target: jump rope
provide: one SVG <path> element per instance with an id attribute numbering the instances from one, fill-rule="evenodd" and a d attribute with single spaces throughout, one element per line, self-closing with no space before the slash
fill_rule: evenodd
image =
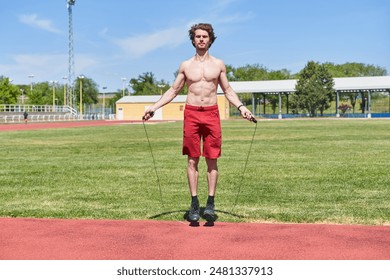
<path id="1" fill-rule="evenodd" d="M 162 195 L 162 191 L 161 187 L 160 180 L 157 170 L 154 156 L 152 148 L 147 131 L 145 124 L 145 117 L 142 118 L 143 124 L 143 125 L 146 137 L 148 142 L 149 148 L 152 158 L 154 168 L 156 176 L 158 186 L 160 195 L 160 201 L 163 208 L 164 206 Z M 154 113 L 150 113 L 151 117 L 153 117 Z"/>
<path id="2" fill-rule="evenodd" d="M 238 184 L 238 190 L 236 194 L 235 201 L 231 209 L 231 213 L 233 211 L 238 201 L 239 196 L 241 192 L 241 187 L 244 177 L 249 159 L 256 132 L 257 128 L 257 120 L 252 116 L 250 120 L 251 122 L 255 123 L 255 126 L 253 134 L 249 148 L 244 167 L 241 177 L 240 184 Z M 145 133 L 148 143 L 149 148 L 151 155 L 156 176 L 156 179 L 159 190 L 160 196 L 160 201 L 163 208 L 164 206 L 162 195 L 162 192 L 159 175 L 158 174 L 155 159 L 150 141 L 147 131 L 145 123 L 145 117 L 143 117 L 142 120 Z M 154 113 L 151 113 L 150 116 L 153 117 Z"/>

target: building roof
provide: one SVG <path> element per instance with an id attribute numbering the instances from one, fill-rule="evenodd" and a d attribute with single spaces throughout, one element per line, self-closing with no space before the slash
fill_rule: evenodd
<path id="1" fill-rule="evenodd" d="M 158 101 L 161 97 L 161 95 L 152 95 L 138 96 L 134 95 L 136 96 L 125 96 L 119 99 L 116 103 L 154 103 Z M 173 100 L 171 103 L 185 103 L 187 98 L 187 95 L 177 95 Z"/>
<path id="2" fill-rule="evenodd" d="M 284 93 L 290 93 L 295 92 L 295 86 L 298 80 L 279 80 L 257 81 L 230 82 L 231 87 L 235 90 L 236 93 L 265 93 L 269 94 Z M 334 78 L 335 85 L 334 88 L 337 91 L 349 91 L 354 92 L 371 90 L 369 91 L 385 91 L 390 90 L 390 76 L 377 76 L 375 77 L 360 77 L 338 78 Z M 223 93 L 222 89 L 218 86 L 218 93 Z"/>
<path id="3" fill-rule="evenodd" d="M 376 76 L 374 77 L 362 77 L 340 78 L 334 78 L 335 84 L 335 90 L 342 91 L 357 91 L 362 90 L 381 91 L 385 91 L 390 89 L 390 76 Z"/>
<path id="4" fill-rule="evenodd" d="M 147 95 L 143 96 L 125 96 L 119 99 L 116 103 L 154 103 L 158 101 L 161 97 L 161 95 Z M 182 103 L 186 101 L 187 95 L 177 95 L 172 102 Z"/>

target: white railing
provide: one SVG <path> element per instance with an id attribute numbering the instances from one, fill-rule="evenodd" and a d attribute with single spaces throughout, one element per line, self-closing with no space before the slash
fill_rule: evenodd
<path id="1" fill-rule="evenodd" d="M 74 116 L 70 114 L 46 114 L 42 115 L 38 114 L 32 114 L 28 116 L 28 122 L 41 122 L 62 121 L 70 121 L 79 120 L 79 116 Z M 0 115 L 0 123 L 15 123 L 24 122 L 24 116 L 22 115 Z"/>
<path id="2" fill-rule="evenodd" d="M 78 116 L 80 120 L 102 120 L 106 119 L 104 115 L 100 113 L 96 113 L 98 114 L 83 114 L 82 116 Z"/>
<path id="3" fill-rule="evenodd" d="M 69 106 L 36 105 L 12 104 L 13 105 L 5 104 L 0 104 L 0 123 L 11 123 L 24 122 L 23 112 L 28 112 L 28 121 L 33 122 L 58 121 L 86 120 L 102 120 L 106 119 L 107 115 L 100 113 L 89 113 L 81 115 L 79 113 L 77 110 Z"/>
<path id="4" fill-rule="evenodd" d="M 62 114 L 29 114 L 28 117 L 28 122 L 46 122 L 63 121 L 67 121 L 90 120 L 104 120 L 105 118 L 106 117 L 102 114 L 85 114 L 81 116 L 80 115 Z M 24 116 L 21 114 L 15 115 L 11 115 L 7 114 L 9 115 L 0 115 L 0 123 L 17 123 L 24 122 Z"/>
<path id="5" fill-rule="evenodd" d="M 104 120 L 105 118 L 106 117 L 102 114 L 85 114 L 81 116 L 80 115 L 62 114 L 29 114 L 28 118 L 28 122 L 45 122 L 62 121 L 66 121 L 89 120 Z M 15 123 L 24 122 L 24 116 L 21 114 L 17 115 L 0 115 L 0 123 Z"/>
<path id="6" fill-rule="evenodd" d="M 78 114 L 77 110 L 69 106 L 65 106 L 41 105 L 33 105 L 27 104 L 29 105 L 19 104 L 0 104 L 0 112 L 25 112 L 23 111 L 31 112 L 35 112 L 56 113 L 69 113 L 73 115 L 77 115 Z"/>

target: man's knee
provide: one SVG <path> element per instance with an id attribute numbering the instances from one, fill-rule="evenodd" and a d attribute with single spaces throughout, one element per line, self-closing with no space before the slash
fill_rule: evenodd
<path id="1" fill-rule="evenodd" d="M 188 157 L 188 168 L 195 169 L 197 169 L 199 161 L 199 157 Z"/>
<path id="2" fill-rule="evenodd" d="M 217 159 L 214 159 L 206 158 L 207 168 L 208 166 L 208 171 L 214 170 L 218 170 L 217 161 Z"/>

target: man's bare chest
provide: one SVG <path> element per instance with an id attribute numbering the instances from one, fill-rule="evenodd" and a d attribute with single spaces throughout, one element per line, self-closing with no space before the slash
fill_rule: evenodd
<path id="1" fill-rule="evenodd" d="M 207 62 L 194 62 L 188 65 L 187 69 L 185 71 L 185 75 L 188 82 L 196 83 L 197 82 L 203 81 L 212 82 L 218 79 L 220 75 L 221 71 L 219 67 L 215 63 L 209 62 L 205 61 Z"/>

